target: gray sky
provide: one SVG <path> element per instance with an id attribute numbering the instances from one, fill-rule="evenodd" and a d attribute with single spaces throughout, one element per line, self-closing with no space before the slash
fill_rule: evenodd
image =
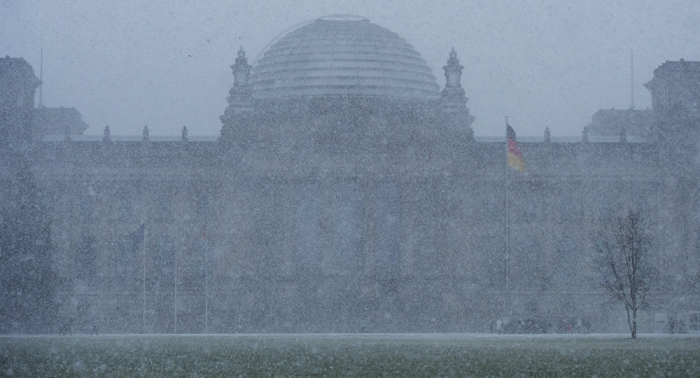
<path id="1" fill-rule="evenodd" d="M 139 135 L 144 125 L 148 125 L 152 135 L 177 135 L 185 124 L 193 135 L 217 135 L 233 77 L 229 68 L 242 44 L 251 61 L 271 39 L 292 25 L 330 14 L 343 13 L 360 15 L 399 34 L 415 47 L 432 69 L 441 86 L 445 85 L 442 68 L 453 46 L 465 68 L 462 83 L 470 99 L 468 105 L 476 120 L 473 125 L 476 135 L 502 135 L 505 114 L 519 135 L 539 136 L 549 126 L 553 136 L 578 136 L 596 109 L 630 107 L 630 50 L 635 50 L 635 108 L 650 108 L 650 95 L 642 85 L 653 77 L 653 70 L 666 60 L 700 60 L 700 0 L 684 0 L 490 1 L 407 0 L 391 1 L 298 0 L 293 2 L 254 0 L 149 0 L 0 0 L 0 56 L 25 57 L 39 77 L 40 49 L 44 47 L 44 106 L 76 107 L 90 126 L 86 134 L 100 134 L 108 123 L 114 135 Z"/>

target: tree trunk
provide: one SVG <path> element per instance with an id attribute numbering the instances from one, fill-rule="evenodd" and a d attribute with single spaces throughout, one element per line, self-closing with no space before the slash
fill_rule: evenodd
<path id="1" fill-rule="evenodd" d="M 630 330 L 631 334 L 631 338 L 634 339 L 636 337 L 634 328 L 633 327 L 633 323 L 632 316 L 630 313 L 630 307 L 626 305 L 625 307 L 627 318 L 628 323 L 628 327 Z"/>
<path id="2" fill-rule="evenodd" d="M 637 310 L 633 308 L 632 317 L 631 336 L 632 339 L 636 339 L 637 333 L 637 324 L 636 320 Z"/>

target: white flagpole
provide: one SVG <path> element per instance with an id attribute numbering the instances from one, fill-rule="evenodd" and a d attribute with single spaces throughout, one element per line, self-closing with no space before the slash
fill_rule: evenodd
<path id="1" fill-rule="evenodd" d="M 39 106 L 37 107 L 42 108 L 43 106 L 43 47 L 41 48 L 40 63 L 40 79 L 41 83 L 39 89 L 40 89 L 39 96 Z"/>
<path id="2" fill-rule="evenodd" d="M 630 109 L 634 109 L 635 105 L 634 104 L 634 73 L 633 54 L 633 49 L 631 52 L 631 79 L 631 84 L 630 88 L 631 92 L 631 102 Z"/>
<path id="3" fill-rule="evenodd" d="M 208 241 L 205 236 L 204 242 L 205 264 L 205 334 L 208 334 Z"/>
<path id="4" fill-rule="evenodd" d="M 142 266 L 143 288 L 143 293 L 142 316 L 142 333 L 145 333 L 146 327 L 146 313 L 145 309 L 146 305 L 146 253 L 148 232 L 147 223 L 147 218 L 145 218 L 144 223 L 144 228 L 142 254 Z"/>
<path id="5" fill-rule="evenodd" d="M 505 177 L 505 301 L 506 311 L 510 311 L 510 295 L 509 288 L 510 284 L 509 279 L 509 207 L 508 184 L 508 172 L 509 168 L 508 163 L 508 116 L 505 117 L 506 125 L 506 154 Z"/>
<path id="6" fill-rule="evenodd" d="M 174 252 L 175 266 L 175 272 L 174 295 L 174 333 L 177 334 L 177 309 L 178 287 L 178 255 L 177 250 L 176 248 Z"/>

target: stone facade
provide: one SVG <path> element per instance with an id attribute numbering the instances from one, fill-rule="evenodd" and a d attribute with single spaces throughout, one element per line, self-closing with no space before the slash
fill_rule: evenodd
<path id="1" fill-rule="evenodd" d="M 191 333 L 206 332 L 442 332 L 487 331 L 497 317 L 547 319 L 552 331 L 579 317 L 593 330 L 620 330 L 616 306 L 592 285 L 587 256 L 594 231 L 622 205 L 646 210 L 658 231 L 656 249 L 662 268 L 678 277 L 677 286 L 660 294 L 651 311 L 673 311 L 683 314 L 699 309 L 697 286 L 700 258 L 700 215 L 697 148 L 677 149 L 670 139 L 560 142 L 519 142 L 525 156 L 526 172 L 520 173 L 506 169 L 505 141 L 490 142 L 475 140 L 460 78 L 462 68 L 453 50 L 445 67 L 446 89 L 424 98 L 391 96 L 392 87 L 362 97 L 360 85 L 352 95 L 325 93 L 307 97 L 308 87 L 298 97 L 287 86 L 283 96 L 275 97 L 269 84 L 259 98 L 243 50 L 232 67 L 235 79 L 218 141 L 195 141 L 183 130 L 182 140 L 154 141 L 145 130 L 141 141 L 116 141 L 106 127 L 103 141 L 34 141 L 30 152 L 35 171 L 55 220 L 52 226 L 60 274 L 73 284 L 65 293 L 65 315 L 79 328 L 98 323 L 103 332 Z M 688 112 L 680 132 L 698 127 L 698 117 Z M 658 75 L 649 86 L 655 100 L 665 78 Z M 669 122 L 659 116 L 653 126 L 660 135 Z M 376 26 L 365 21 L 326 20 L 322 22 L 361 22 L 373 34 Z M 310 29 L 291 32 L 322 39 Z"/>

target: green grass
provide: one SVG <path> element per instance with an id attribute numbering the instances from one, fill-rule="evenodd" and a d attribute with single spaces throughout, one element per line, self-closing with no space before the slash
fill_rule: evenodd
<path id="1" fill-rule="evenodd" d="M 265 376 L 460 376 L 597 376 L 601 377 L 668 376 L 700 376 L 700 337 L 643 337 L 633 340 L 620 336 L 556 336 L 552 337 L 449 335 L 268 335 L 180 336 L 94 336 L 0 337 L 0 376 L 55 377 L 119 377 Z"/>

